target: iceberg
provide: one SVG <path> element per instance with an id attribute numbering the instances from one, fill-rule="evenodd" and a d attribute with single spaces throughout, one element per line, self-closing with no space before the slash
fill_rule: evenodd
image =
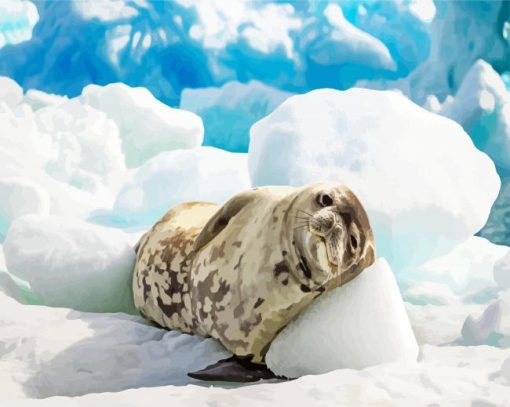
<path id="1" fill-rule="evenodd" d="M 393 362 L 417 362 L 418 346 L 412 329 L 394 276 L 387 262 L 383 259 L 378 259 L 374 264 L 365 270 L 356 278 L 343 286 L 323 295 L 315 300 L 307 309 L 279 333 L 271 345 L 266 356 L 267 366 L 276 374 L 291 378 L 311 374 L 319 374 L 342 368 L 361 369 L 374 365 Z"/>
<path id="2" fill-rule="evenodd" d="M 318 90 L 289 98 L 270 114 L 253 125 L 250 131 L 249 168 L 253 186 L 273 184 L 298 186 L 317 181 L 333 181 L 346 184 L 356 193 L 367 210 L 375 235 L 379 256 L 385 257 L 397 274 L 406 267 L 415 266 L 445 253 L 477 232 L 485 223 L 501 185 L 493 163 L 487 155 L 477 150 L 469 137 L 458 124 L 451 120 L 428 112 L 398 93 L 355 88 L 343 92 L 329 89 Z"/>
<path id="3" fill-rule="evenodd" d="M 3 246 L 7 270 L 15 276 L 27 282 L 33 293 L 40 297 L 43 304 L 55 307 L 66 307 L 83 311 L 136 313 L 133 302 L 131 283 L 135 259 L 135 254 L 128 235 L 121 231 L 107 228 L 68 218 L 54 216 L 44 217 L 33 215 L 26 215 L 13 222 Z"/>
<path id="4" fill-rule="evenodd" d="M 293 94 L 267 86 L 260 82 L 253 80 L 245 84 L 233 81 L 227 83 L 220 88 L 184 89 L 181 95 L 180 108 L 194 112 L 201 117 L 204 123 L 205 131 L 203 145 L 215 147 L 234 152 L 247 152 L 249 143 L 249 129 L 257 121 L 273 111 L 276 107 Z"/>

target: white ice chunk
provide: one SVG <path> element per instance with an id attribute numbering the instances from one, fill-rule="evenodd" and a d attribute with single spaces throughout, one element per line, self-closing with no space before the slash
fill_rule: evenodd
<path id="1" fill-rule="evenodd" d="M 430 304 L 435 305 L 444 305 L 456 303 L 459 299 L 451 290 L 448 285 L 434 282 L 424 281 L 410 287 L 403 292 L 403 297 L 405 301 L 413 304 L 420 305 Z"/>
<path id="2" fill-rule="evenodd" d="M 494 346 L 498 346 L 502 348 L 510 348 L 510 290 L 505 292 L 500 293 L 499 298 L 491 303 L 483 312 L 480 316 L 471 315 L 466 318 L 462 330 L 462 336 L 459 340 L 459 343 L 465 345 L 473 345 L 488 344 Z"/>
<path id="3" fill-rule="evenodd" d="M 356 193 L 367 210 L 376 235 L 378 254 L 387 259 L 397 273 L 406 266 L 417 265 L 435 256 L 443 254 L 478 231 L 485 223 L 500 187 L 500 180 L 489 157 L 475 148 L 469 137 L 458 124 L 453 121 L 426 111 L 398 93 L 354 88 L 346 91 L 323 89 L 291 97 L 284 102 L 273 112 L 253 125 L 250 132 L 249 166 L 253 185 L 279 184 L 302 185 L 316 181 L 334 181 L 346 184 Z"/>
<path id="4" fill-rule="evenodd" d="M 119 132 L 114 122 L 108 118 L 106 114 L 82 103 L 75 99 L 57 105 L 44 107 L 35 112 L 35 118 L 39 132 L 49 135 L 54 148 L 55 154 L 45 166 L 46 171 L 57 180 L 66 182 L 78 188 L 94 191 L 103 183 L 107 184 L 117 177 L 118 173 L 125 170 L 124 157 L 122 153 Z"/>
<path id="5" fill-rule="evenodd" d="M 35 183 L 27 179 L 21 178 L 5 178 L 0 176 L 0 241 L 3 241 L 12 222 L 19 217 L 28 214 L 48 215 L 50 207 L 50 200 L 47 191 Z"/>
<path id="6" fill-rule="evenodd" d="M 507 254 L 498 261 L 496 263 L 494 266 L 494 279 L 502 289 L 510 289 L 510 250 L 508 250 Z"/>
<path id="7" fill-rule="evenodd" d="M 407 315 L 396 281 L 388 264 L 384 259 L 378 259 L 375 264 L 365 270 L 355 279 L 343 286 L 318 298 L 294 321 L 289 324 L 273 341 L 266 356 L 266 363 L 274 373 L 288 377 L 296 377 L 309 374 L 318 374 L 342 368 L 360 369 L 377 364 L 392 362 L 415 362 L 418 355 L 418 346 Z"/>
<path id="8" fill-rule="evenodd" d="M 109 118 L 113 119 L 119 128 L 126 165 L 130 168 L 139 166 L 152 157 L 161 152 L 170 150 L 192 148 L 201 145 L 203 138 L 203 127 L 202 120 L 195 114 L 184 110 L 174 109 L 157 100 L 148 89 L 140 87 L 132 88 L 120 82 L 102 87 L 93 84 L 85 87 L 80 98 L 83 102 L 106 113 Z"/>
<path id="9" fill-rule="evenodd" d="M 248 152 L 249 138 L 249 130 L 251 125 L 271 112 L 280 104 L 292 94 L 266 85 L 260 82 L 253 80 L 245 84 L 233 81 L 227 83 L 218 89 L 214 87 L 193 89 L 184 89 L 181 95 L 180 107 L 198 114 L 204 122 L 205 131 L 204 144 L 236 152 Z"/>
<path id="10" fill-rule="evenodd" d="M 19 104 L 23 99 L 23 91 L 21 87 L 13 80 L 7 77 L 0 76 L 0 102 L 5 102 L 8 106 L 13 107 Z M 0 37 L 1 39 L 1 32 Z"/>
<path id="11" fill-rule="evenodd" d="M 34 293 L 38 294 L 46 305 L 72 308 L 77 310 L 88 311 L 113 312 L 121 311 L 134 312 L 131 281 L 135 258 L 129 235 L 117 230 L 110 229 L 63 217 L 40 217 L 33 215 L 27 215 L 16 220 L 11 226 L 3 247 L 7 268 L 11 273 L 29 283 Z"/>
<path id="12" fill-rule="evenodd" d="M 417 267 L 404 270 L 399 277 L 403 280 L 412 284 L 424 281 L 446 284 L 457 294 L 469 294 L 490 287 L 495 287 L 495 268 L 498 261 L 507 254 L 510 254 L 510 249 L 506 246 L 493 244 L 487 239 L 475 236 L 472 236 L 464 242 L 456 246 L 450 252 L 443 256 L 431 260 Z"/>
<path id="13" fill-rule="evenodd" d="M 115 202 L 114 209 L 115 215 L 140 224 L 151 224 L 172 207 L 185 201 L 208 201 L 223 203 L 236 193 L 250 188 L 246 154 L 237 154 L 210 147 L 201 147 L 194 149 L 173 151 L 159 154 L 140 167 L 133 177 L 121 190 Z"/>
<path id="14" fill-rule="evenodd" d="M 440 113 L 459 122 L 470 135 L 476 146 L 487 153 L 499 167 L 510 170 L 510 93 L 506 88 L 502 79 L 489 63 L 479 59 L 466 74 L 453 100 L 449 103 L 444 105 Z"/>
<path id="15" fill-rule="evenodd" d="M 37 110 L 43 107 L 50 106 L 54 106 L 68 101 L 68 97 L 54 94 L 50 94 L 34 89 L 29 89 L 24 96 L 23 101 L 32 107 L 33 110 Z"/>

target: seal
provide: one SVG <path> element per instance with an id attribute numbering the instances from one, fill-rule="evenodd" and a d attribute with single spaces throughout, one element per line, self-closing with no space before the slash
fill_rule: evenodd
<path id="1" fill-rule="evenodd" d="M 300 188 L 276 186 L 257 188 L 237 194 L 222 206 L 207 202 L 189 202 L 176 206 L 164 215 L 140 240 L 136 247 L 137 257 L 133 278 L 134 301 L 137 308 L 144 317 L 165 328 L 218 339 L 235 357 L 220 362 L 190 376 L 207 380 L 251 381 L 271 376 L 264 368 L 264 357 L 272 341 L 279 332 L 318 296 L 353 279 L 375 261 L 375 243 L 368 217 L 361 203 L 350 189 L 340 184 L 317 183 Z"/>

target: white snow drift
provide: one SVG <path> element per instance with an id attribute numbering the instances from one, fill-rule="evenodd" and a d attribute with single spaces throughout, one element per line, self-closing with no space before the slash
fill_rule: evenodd
<path id="1" fill-rule="evenodd" d="M 67 307 L 84 311 L 116 312 L 121 311 L 133 313 L 134 309 L 132 294 L 131 281 L 135 255 L 128 235 L 120 231 L 97 226 L 68 218 L 28 215 L 18 219 L 13 223 L 3 246 L 7 268 L 13 274 L 29 283 L 34 293 L 40 296 L 44 304 L 52 306 Z"/>
<path id="2" fill-rule="evenodd" d="M 319 374 L 342 368 L 360 369 L 373 365 L 392 362 L 416 362 L 418 355 L 418 347 L 400 294 L 393 273 L 384 259 L 378 259 L 376 263 L 361 273 L 357 278 L 329 293 L 323 295 L 315 301 L 280 333 L 272 343 L 266 356 L 266 364 L 276 374 L 288 377 L 297 377 L 308 374 Z"/>
<path id="3" fill-rule="evenodd" d="M 80 98 L 81 101 L 103 112 L 117 124 L 122 140 L 122 149 L 125 155 L 126 165 L 130 168 L 139 166 L 152 157 L 163 151 L 195 147 L 201 145 L 203 138 L 203 125 L 201 119 L 193 113 L 184 110 L 174 109 L 157 100 L 148 89 L 140 87 L 132 88 L 120 82 L 102 87 L 93 84 L 85 87 Z"/>
<path id="4" fill-rule="evenodd" d="M 376 235 L 378 255 L 386 258 L 397 272 L 406 266 L 419 264 L 426 260 L 444 253 L 479 230 L 485 223 L 501 185 L 493 163 L 486 155 L 475 148 L 469 137 L 458 124 L 446 118 L 427 112 L 398 93 L 386 91 L 374 91 L 354 88 L 346 91 L 323 89 L 289 98 L 272 113 L 252 126 L 249 159 L 250 174 L 254 185 L 275 184 L 303 185 L 318 180 L 330 180 L 344 183 L 353 189 L 367 209 Z"/>
<path id="5" fill-rule="evenodd" d="M 246 154 L 237 154 L 210 147 L 200 147 L 195 149 L 179 150 L 159 154 L 140 167 L 130 180 L 122 188 L 116 199 L 113 210 L 115 216 L 119 216 L 129 223 L 129 219 L 136 224 L 150 225 L 172 207 L 185 201 L 210 201 L 222 204 L 236 193 L 248 189 L 250 185 L 247 165 Z"/>

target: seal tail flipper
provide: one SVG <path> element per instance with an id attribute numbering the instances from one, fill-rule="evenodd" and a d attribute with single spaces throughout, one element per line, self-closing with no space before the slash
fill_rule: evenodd
<path id="1" fill-rule="evenodd" d="M 252 382 L 264 379 L 270 379 L 277 378 L 265 365 L 255 364 L 246 360 L 241 359 L 236 356 L 229 357 L 231 358 L 221 360 L 216 363 L 196 372 L 188 373 L 189 377 L 200 380 L 211 381 L 247 382 Z"/>

